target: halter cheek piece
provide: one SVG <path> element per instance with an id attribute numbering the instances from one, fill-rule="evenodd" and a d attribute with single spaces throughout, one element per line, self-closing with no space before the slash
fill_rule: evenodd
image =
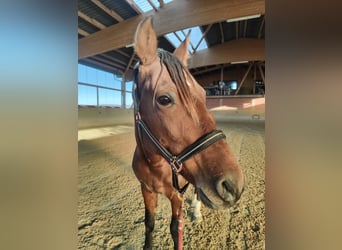
<path id="1" fill-rule="evenodd" d="M 187 147 L 178 155 L 174 155 L 165 148 L 151 132 L 145 123 L 142 119 L 140 115 L 139 110 L 140 103 L 138 90 L 136 80 L 137 78 L 135 77 L 133 88 L 133 100 L 134 106 L 135 122 L 137 129 L 140 142 L 142 141 L 142 135 L 145 134 L 156 147 L 165 160 L 167 160 L 171 167 L 172 171 L 172 179 L 173 187 L 178 190 L 179 193 L 184 194 L 189 184 L 189 182 L 182 188 L 179 187 L 178 178 L 178 173 L 180 173 L 182 169 L 183 163 L 187 160 L 205 149 L 216 142 L 227 137 L 225 135 L 221 130 L 215 130 L 198 138 L 196 141 Z M 137 73 L 137 71 L 134 72 Z"/>

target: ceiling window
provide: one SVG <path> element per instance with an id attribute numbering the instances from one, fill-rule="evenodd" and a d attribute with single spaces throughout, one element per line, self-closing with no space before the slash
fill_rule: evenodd
<path id="1" fill-rule="evenodd" d="M 197 47 L 196 51 L 197 51 L 208 48 L 208 47 L 204 38 L 201 42 L 200 41 L 201 39 L 203 34 L 198 25 L 195 27 L 189 28 L 175 32 L 172 32 L 165 35 L 165 37 L 175 46 L 173 47 L 178 47 L 180 44 L 185 38 L 189 31 L 190 30 L 191 30 L 189 50 L 190 54 L 194 53 L 194 49 Z M 198 46 L 199 41 L 200 43 Z"/>
<path id="2" fill-rule="evenodd" d="M 141 12 L 145 13 L 149 11 L 153 10 L 153 8 L 150 3 L 146 0 L 133 0 L 134 3 L 138 6 L 141 11 Z M 158 9 L 159 5 L 160 5 L 158 0 L 152 0 L 152 2 Z M 172 0 L 164 0 L 164 4 L 166 4 L 172 2 Z"/>
<path id="3" fill-rule="evenodd" d="M 201 38 L 203 33 L 202 32 L 198 26 L 190 28 L 189 28 L 166 34 L 165 36 L 174 46 L 176 48 L 180 45 L 181 41 L 183 41 L 191 28 L 190 44 L 189 47 L 189 51 L 192 55 L 194 53 L 194 49 L 197 47 L 196 51 L 197 51 L 208 48 L 205 39 L 201 39 L 203 40 L 198 44 Z M 138 6 L 142 13 L 145 13 L 149 11 L 153 10 L 153 8 L 151 4 L 146 0 L 133 0 L 134 3 Z M 159 7 L 159 1 L 157 0 L 152 0 L 153 4 L 157 7 Z M 172 2 L 172 0 L 164 0 L 164 4 L 166 4 Z"/>

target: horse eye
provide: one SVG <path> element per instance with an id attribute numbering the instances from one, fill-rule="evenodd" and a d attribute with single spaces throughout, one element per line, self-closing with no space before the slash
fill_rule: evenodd
<path id="1" fill-rule="evenodd" d="M 172 100 L 169 96 L 165 95 L 161 95 L 163 96 L 159 96 L 157 99 L 158 103 L 164 106 L 168 105 L 172 103 Z"/>

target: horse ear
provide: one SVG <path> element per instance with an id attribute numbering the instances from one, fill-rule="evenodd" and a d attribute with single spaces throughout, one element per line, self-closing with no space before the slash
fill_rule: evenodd
<path id="1" fill-rule="evenodd" d="M 177 47 L 173 53 L 185 66 L 187 66 L 188 52 L 188 48 L 190 37 L 191 30 L 190 30 L 187 36 L 184 41 L 180 44 L 178 48 Z"/>
<path id="2" fill-rule="evenodd" d="M 144 64 L 150 64 L 154 60 L 156 56 L 157 46 L 157 36 L 152 24 L 152 17 L 147 17 L 139 23 L 135 34 L 134 41 L 135 46 L 134 47 L 136 53 L 140 59 L 143 65 Z"/>

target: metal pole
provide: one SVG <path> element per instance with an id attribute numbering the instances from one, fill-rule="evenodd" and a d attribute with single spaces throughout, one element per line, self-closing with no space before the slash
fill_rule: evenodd
<path id="1" fill-rule="evenodd" d="M 99 107 L 99 89 L 100 88 L 96 87 L 97 95 L 97 107 Z"/>
<path id="2" fill-rule="evenodd" d="M 122 100 L 121 104 L 121 108 L 124 108 L 125 110 L 126 106 L 126 82 L 125 75 L 122 75 L 121 90 L 121 96 L 122 96 L 121 100 Z"/>

